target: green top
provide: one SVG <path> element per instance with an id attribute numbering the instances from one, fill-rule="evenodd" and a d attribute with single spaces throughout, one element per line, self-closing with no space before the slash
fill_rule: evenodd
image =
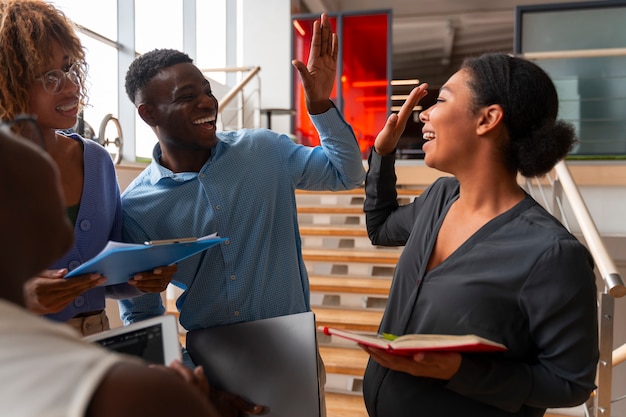
<path id="1" fill-rule="evenodd" d="M 76 222 L 80 206 L 80 203 L 66 208 L 66 211 L 69 218 L 73 226 L 77 223 Z"/>

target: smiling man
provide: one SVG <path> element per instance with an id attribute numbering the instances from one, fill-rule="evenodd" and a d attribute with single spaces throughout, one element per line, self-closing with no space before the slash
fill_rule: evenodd
<path id="1" fill-rule="evenodd" d="M 217 132 L 215 123 L 218 112 L 218 103 L 207 80 L 186 54 L 174 50 L 158 49 L 142 55 L 131 64 L 126 79 L 127 92 L 142 118 L 154 130 L 159 142 L 154 149 L 152 162 L 127 189 L 122 196 L 124 212 L 124 239 L 128 242 L 202 236 L 215 232 L 229 240 L 203 254 L 179 263 L 173 282 L 185 291 L 177 301 L 181 324 L 188 330 L 192 330 L 310 311 L 308 276 L 302 256 L 297 219 L 295 189 L 344 190 L 360 186 L 364 178 L 363 162 L 353 130 L 344 120 L 330 99 L 336 75 L 337 41 L 326 15 L 315 23 L 308 67 L 300 61 L 292 62 L 300 74 L 305 91 L 307 108 L 321 138 L 321 146 L 313 147 L 294 144 L 288 136 L 264 129 Z M 162 314 L 164 309 L 160 295 L 147 295 L 123 301 L 120 306 L 123 320 L 128 323 Z M 191 365 L 191 359 L 186 355 L 186 363 Z"/>

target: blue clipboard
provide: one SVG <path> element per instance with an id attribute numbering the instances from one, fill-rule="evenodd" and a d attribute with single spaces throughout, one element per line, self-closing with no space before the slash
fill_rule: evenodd
<path id="1" fill-rule="evenodd" d="M 108 280 L 100 286 L 106 286 L 125 283 L 139 272 L 150 271 L 158 267 L 177 263 L 189 257 L 204 251 L 228 239 L 213 234 L 199 238 L 185 238 L 146 242 L 142 244 L 137 244 L 109 241 L 103 250 L 93 258 L 66 274 L 65 278 L 70 278 L 80 275 L 91 273 L 98 273 L 104 275 Z"/>

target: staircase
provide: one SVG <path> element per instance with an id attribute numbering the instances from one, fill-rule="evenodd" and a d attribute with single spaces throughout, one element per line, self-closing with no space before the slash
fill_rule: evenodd
<path id="1" fill-rule="evenodd" d="M 309 274 L 312 309 L 316 316 L 317 325 L 353 330 L 366 333 L 375 333 L 382 317 L 392 279 L 394 267 L 403 248 L 373 247 L 367 235 L 363 211 L 364 193 L 363 187 L 351 191 L 331 192 L 298 191 L 297 196 L 299 224 L 305 263 Z M 326 393 L 327 413 L 329 417 L 367 417 L 361 391 L 363 375 L 369 356 L 352 342 L 333 338 L 318 331 L 317 337 L 327 374 Z M 405 204 L 421 193 L 421 188 L 400 188 L 398 194 L 400 203 Z"/>

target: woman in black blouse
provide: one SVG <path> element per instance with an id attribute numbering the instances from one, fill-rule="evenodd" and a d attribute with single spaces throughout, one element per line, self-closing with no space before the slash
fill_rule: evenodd
<path id="1" fill-rule="evenodd" d="M 374 245 L 406 246 L 395 270 L 392 288 L 380 329 L 380 333 L 475 334 L 508 346 L 508 351 L 499 353 L 422 353 L 403 358 L 364 346 L 370 357 L 364 380 L 364 398 L 371 417 L 436 416 L 543 416 L 547 408 L 576 406 L 586 401 L 593 390 L 598 353 L 596 291 L 593 260 L 583 245 L 517 185 L 517 175 L 542 176 L 567 154 L 575 140 L 573 127 L 557 119 L 558 97 L 549 75 L 532 62 L 502 54 L 488 54 L 466 61 L 440 90 L 436 104 L 421 113 L 426 165 L 453 175 L 439 179 L 409 205 L 399 206 L 396 199 L 394 161 L 395 147 L 415 104 L 427 94 L 425 83 L 414 90 L 398 115 L 392 115 L 377 138 L 370 156 L 364 207 L 370 239 Z"/>

